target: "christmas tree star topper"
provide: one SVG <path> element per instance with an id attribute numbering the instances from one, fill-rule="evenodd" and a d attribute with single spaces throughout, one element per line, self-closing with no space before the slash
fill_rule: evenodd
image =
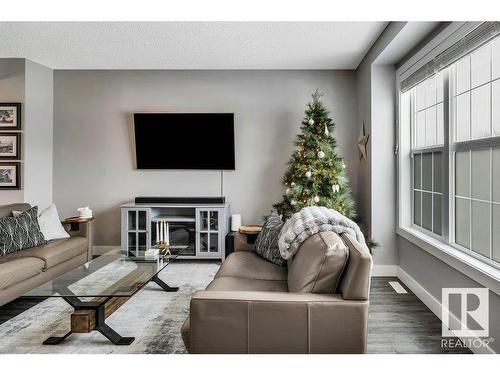
<path id="1" fill-rule="evenodd" d="M 318 87 L 312 95 L 313 99 L 313 103 L 315 103 L 315 104 L 319 102 L 320 102 L 321 98 L 324 95 L 319 91 Z"/>

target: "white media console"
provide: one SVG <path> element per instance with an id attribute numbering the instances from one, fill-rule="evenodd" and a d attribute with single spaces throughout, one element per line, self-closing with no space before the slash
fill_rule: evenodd
<path id="1" fill-rule="evenodd" d="M 148 250 L 154 245 L 156 238 L 156 222 L 160 219 L 169 223 L 170 247 L 173 253 L 182 250 L 179 257 L 185 259 L 225 259 L 225 238 L 229 231 L 229 203 L 212 204 L 190 203 L 183 204 L 179 203 L 172 204 L 164 203 L 128 203 L 121 206 L 121 242 L 122 248 L 127 254 L 142 250 Z"/>

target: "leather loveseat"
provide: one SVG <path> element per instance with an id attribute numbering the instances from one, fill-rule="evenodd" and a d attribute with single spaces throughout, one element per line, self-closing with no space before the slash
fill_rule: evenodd
<path id="1" fill-rule="evenodd" d="M 235 252 L 226 258 L 214 279 L 205 290 L 196 292 L 191 298 L 190 313 L 181 330 L 185 346 L 190 353 L 365 353 L 367 345 L 367 331 L 370 279 L 372 259 L 370 254 L 355 244 L 347 234 L 338 235 L 332 232 L 323 232 L 315 235 L 306 240 L 286 267 L 280 267 L 263 259 L 253 251 L 253 245 L 246 243 L 246 236 L 238 233 L 235 239 Z M 332 253 L 332 249 L 343 249 L 346 259 L 340 269 L 335 269 L 335 264 L 324 260 Z M 334 286 L 328 276 L 329 272 L 337 272 L 340 276 Z M 298 287 L 309 292 L 290 292 Z"/>
<path id="2" fill-rule="evenodd" d="M 19 251 L 0 257 L 0 306 L 49 281 L 91 260 L 90 233 L 88 224 L 80 224 L 78 231 L 68 231 L 71 237 L 50 241 L 44 245 Z M 0 217 L 11 216 L 13 211 L 27 211 L 31 205 L 24 203 L 15 204 L 0 206 Z"/>

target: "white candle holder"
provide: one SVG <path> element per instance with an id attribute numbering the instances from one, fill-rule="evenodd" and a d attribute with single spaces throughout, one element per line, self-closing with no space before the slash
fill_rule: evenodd
<path id="1" fill-rule="evenodd" d="M 158 220 L 156 226 L 157 230 L 156 241 L 154 248 L 159 249 L 160 253 L 165 257 L 171 256 L 169 236 L 169 226 L 167 220 Z"/>

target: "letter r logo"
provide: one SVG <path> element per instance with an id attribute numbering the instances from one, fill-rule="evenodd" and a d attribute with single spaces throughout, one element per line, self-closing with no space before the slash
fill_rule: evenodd
<path id="1" fill-rule="evenodd" d="M 442 288 L 442 309 L 441 313 L 442 325 L 442 337 L 454 336 L 461 337 L 485 337 L 489 335 L 489 297 L 487 288 Z M 454 307 L 453 313 L 449 302 L 452 298 L 460 304 Z M 453 330 L 450 326 L 454 326 Z M 461 316 L 457 317 L 458 313 Z"/>

